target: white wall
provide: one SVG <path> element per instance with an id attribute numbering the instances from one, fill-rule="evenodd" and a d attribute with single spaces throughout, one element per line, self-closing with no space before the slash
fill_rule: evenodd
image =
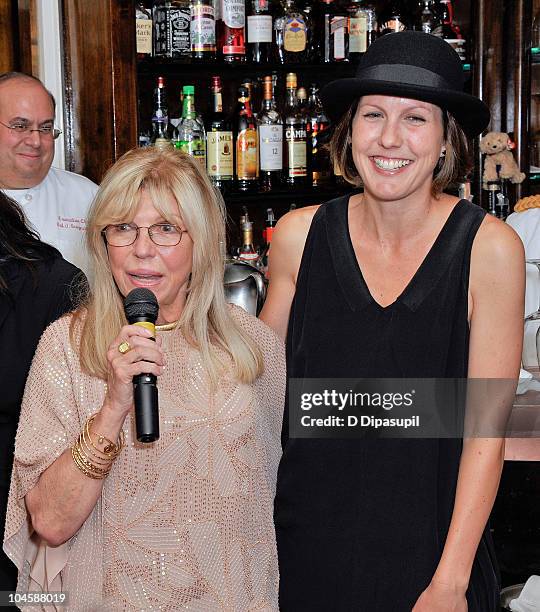
<path id="1" fill-rule="evenodd" d="M 64 117 L 63 113 L 64 103 L 64 86 L 61 50 L 61 21 L 60 0 L 36 0 L 38 40 L 39 68 L 39 77 L 54 96 L 56 101 L 56 126 L 63 131 L 64 127 Z M 55 141 L 55 156 L 53 166 L 65 169 L 64 133 Z"/>

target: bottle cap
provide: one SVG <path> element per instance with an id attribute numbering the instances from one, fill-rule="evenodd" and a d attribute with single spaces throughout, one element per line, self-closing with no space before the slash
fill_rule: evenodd
<path id="1" fill-rule="evenodd" d="M 194 95 L 194 85 L 184 85 L 182 90 L 184 95 Z"/>
<path id="2" fill-rule="evenodd" d="M 289 88 L 296 88 L 297 86 L 297 77 L 296 73 L 290 72 L 292 73 L 287 73 L 286 78 L 286 87 Z"/>
<path id="3" fill-rule="evenodd" d="M 303 100 L 307 99 L 307 93 L 305 88 L 304 87 L 300 87 L 297 91 L 297 95 L 298 99 Z"/>

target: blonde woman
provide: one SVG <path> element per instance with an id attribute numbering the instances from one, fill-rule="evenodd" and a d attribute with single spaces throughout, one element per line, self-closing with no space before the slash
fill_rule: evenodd
<path id="1" fill-rule="evenodd" d="M 272 514 L 284 393 L 284 355 L 281 341 L 267 326 L 224 301 L 223 280 L 224 209 L 210 184 L 191 159 L 176 152 L 140 149 L 125 154 L 107 173 L 98 193 L 88 222 L 88 246 L 94 267 L 93 282 L 85 306 L 49 327 L 40 342 L 29 377 L 18 431 L 4 547 L 19 569 L 19 589 L 69 592 L 69 609 L 245 610 L 277 610 L 277 564 Z M 161 438 L 152 444 L 137 443 L 134 430 L 132 376 L 145 372 L 158 376 Z M 156 295 L 159 306 L 156 343 L 142 326 L 126 325 L 122 299 L 136 287 L 146 287 Z"/>

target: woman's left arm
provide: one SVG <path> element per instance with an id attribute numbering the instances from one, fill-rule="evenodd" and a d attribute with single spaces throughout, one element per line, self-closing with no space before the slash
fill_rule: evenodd
<path id="1" fill-rule="evenodd" d="M 518 379 L 522 353 L 525 270 L 523 246 L 520 239 L 511 228 L 491 217 L 486 217 L 476 236 L 472 249 L 469 288 L 470 338 L 468 378 Z M 498 487 L 504 460 L 504 438 L 479 438 L 471 437 L 464 440 L 460 463 L 454 507 L 447 537 L 440 561 L 430 584 L 417 601 L 412 612 L 463 612 L 467 610 L 465 595 L 478 545 L 492 508 Z"/>

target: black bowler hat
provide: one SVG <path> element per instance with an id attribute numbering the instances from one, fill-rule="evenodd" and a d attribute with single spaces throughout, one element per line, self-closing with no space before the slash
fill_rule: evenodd
<path id="1" fill-rule="evenodd" d="M 487 127 L 490 119 L 490 113 L 488 108 L 479 98 L 463 92 L 464 77 L 462 63 L 454 49 L 441 38 L 418 31 L 403 31 L 385 35 L 375 41 L 360 60 L 355 77 L 336 80 L 329 83 L 321 90 L 321 99 L 325 110 L 330 119 L 335 122 L 345 113 L 353 102 L 363 95 L 376 94 L 409 98 L 429 102 L 451 112 L 468 137 L 475 137 Z"/>

